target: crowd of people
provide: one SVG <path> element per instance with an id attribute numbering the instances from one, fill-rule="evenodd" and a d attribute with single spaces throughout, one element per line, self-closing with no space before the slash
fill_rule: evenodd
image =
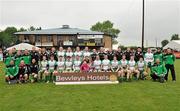
<path id="1" fill-rule="evenodd" d="M 151 77 L 153 81 L 158 81 L 163 82 L 168 80 L 168 73 L 170 69 L 173 81 L 177 81 L 176 80 L 174 65 L 175 57 L 172 50 L 168 48 L 166 51 L 162 51 L 159 47 L 156 51 L 152 51 L 149 47 L 144 54 L 139 46 L 136 51 L 129 48 L 123 51 L 119 48 L 116 50 L 106 50 L 102 46 L 99 50 L 95 49 L 91 50 L 87 47 L 81 50 L 80 47 L 76 47 L 74 50 L 69 47 L 65 49 L 61 47 L 57 50 L 53 46 L 50 50 L 46 50 L 46 48 L 41 48 L 40 50 L 36 50 L 34 46 L 31 51 L 27 50 L 22 51 L 20 50 L 12 49 L 4 52 L 0 51 L 0 53 L 4 53 L 3 59 L 6 66 L 6 71 L 5 76 L 6 82 L 10 84 L 12 83 L 43 82 L 43 81 L 47 83 L 51 82 L 55 82 L 55 78 L 57 74 L 63 73 L 82 72 L 86 73 L 93 72 L 117 72 L 118 76 L 118 80 L 121 82 L 125 81 L 140 80 L 140 79 L 145 80 L 147 76 Z"/>

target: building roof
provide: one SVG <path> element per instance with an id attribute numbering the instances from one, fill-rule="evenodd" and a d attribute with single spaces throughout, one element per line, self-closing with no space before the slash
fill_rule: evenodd
<path id="1" fill-rule="evenodd" d="M 40 34 L 38 35 L 45 34 L 66 34 L 71 35 L 78 34 L 82 34 L 97 35 L 102 35 L 105 33 L 101 32 L 87 30 L 76 28 L 70 28 L 70 27 L 66 25 L 67 26 L 64 26 L 60 28 L 46 29 L 31 31 L 26 31 L 13 33 L 17 35 L 20 34 Z"/>

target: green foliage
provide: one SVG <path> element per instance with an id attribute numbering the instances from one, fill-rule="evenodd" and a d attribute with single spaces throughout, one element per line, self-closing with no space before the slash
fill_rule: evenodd
<path id="1" fill-rule="evenodd" d="M 161 43 L 162 47 L 163 47 L 169 43 L 169 41 L 167 40 L 163 40 Z"/>
<path id="2" fill-rule="evenodd" d="M 118 41 L 115 39 L 113 39 L 112 42 L 112 44 L 118 44 Z"/>
<path id="3" fill-rule="evenodd" d="M 113 24 L 114 25 L 111 21 L 107 20 L 108 21 L 104 21 L 101 23 L 102 22 L 98 22 L 90 28 L 92 31 L 96 31 L 103 32 L 106 34 L 110 35 L 114 38 L 118 38 L 117 37 L 120 32 L 120 30 L 115 28 L 113 28 Z"/>
<path id="4" fill-rule="evenodd" d="M 8 46 L 12 44 L 16 41 L 16 36 L 13 34 L 18 31 L 17 30 L 15 27 L 7 27 L 4 31 L 0 32 L 0 44 L 1 48 L 3 46 Z"/>
<path id="5" fill-rule="evenodd" d="M 180 40 L 179 35 L 177 34 L 173 34 L 171 37 L 171 41 L 174 40 Z"/>
<path id="6" fill-rule="evenodd" d="M 28 30 L 29 31 L 33 31 L 37 29 L 33 26 L 30 26 Z"/>
<path id="7" fill-rule="evenodd" d="M 18 30 L 19 32 L 26 31 L 28 30 L 22 27 Z"/>

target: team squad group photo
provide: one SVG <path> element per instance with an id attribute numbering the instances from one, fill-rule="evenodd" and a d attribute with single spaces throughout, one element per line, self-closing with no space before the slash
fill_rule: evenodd
<path id="1" fill-rule="evenodd" d="M 168 74 L 170 70 L 172 77 L 172 81 L 175 82 L 176 80 L 175 67 L 174 69 L 175 56 L 172 49 L 168 48 L 164 50 L 158 48 L 152 51 L 150 47 L 143 51 L 139 46 L 137 49 L 128 48 L 122 51 L 120 47 L 115 50 L 109 49 L 105 49 L 103 46 L 98 49 L 89 49 L 89 47 L 80 48 L 80 47 L 73 48 L 69 47 L 64 48 L 63 46 L 58 48 L 52 47 L 48 49 L 44 48 L 38 49 L 38 50 L 34 47 L 32 47 L 32 50 L 16 50 L 16 47 L 9 50 L 1 51 L 0 53 L 3 54 L 3 60 L 6 66 L 5 75 L 5 81 L 9 84 L 19 84 L 40 82 L 49 83 L 55 83 L 57 74 L 68 73 L 82 73 L 89 74 L 93 72 L 99 73 L 105 72 L 109 72 L 109 73 L 113 72 L 117 73 L 117 78 L 119 83 L 128 82 L 132 82 L 144 80 L 149 81 L 156 81 L 162 83 L 168 81 Z"/>

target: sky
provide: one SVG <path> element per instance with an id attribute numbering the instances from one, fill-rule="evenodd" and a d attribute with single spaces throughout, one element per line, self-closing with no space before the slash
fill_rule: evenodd
<path id="1" fill-rule="evenodd" d="M 3 30 L 9 26 L 14 26 L 18 28 L 22 27 L 27 28 L 31 26 L 42 27 L 42 29 L 55 28 L 60 27 L 65 24 L 71 25 L 69 27 L 76 28 L 87 29 L 89 30 L 92 25 L 99 21 L 101 22 L 106 20 L 110 20 L 114 23 L 114 27 L 120 29 L 120 33 L 117 39 L 119 44 L 127 46 L 141 46 L 142 23 L 142 0 L 0 0 L 0 29 Z M 156 40 L 159 46 L 161 46 L 161 41 L 165 39 L 169 40 L 172 34 L 180 34 L 180 0 L 145 0 L 145 46 L 149 47 L 150 46 L 156 46 Z"/>

